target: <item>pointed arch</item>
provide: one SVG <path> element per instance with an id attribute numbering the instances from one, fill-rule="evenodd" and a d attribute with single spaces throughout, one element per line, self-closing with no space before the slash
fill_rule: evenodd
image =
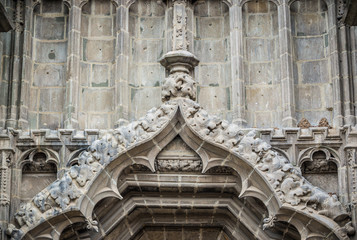
<path id="1" fill-rule="evenodd" d="M 123 198 L 118 189 L 118 181 L 119 177 L 127 167 L 137 164 L 143 165 L 155 172 L 154 160 L 161 150 L 171 142 L 176 136 L 180 136 L 185 143 L 199 155 L 203 163 L 203 175 L 213 168 L 218 166 L 231 168 L 238 173 L 243 184 L 236 203 L 222 201 L 221 205 L 233 212 L 239 205 L 240 198 L 253 197 L 264 203 L 269 213 L 269 218 L 285 221 L 297 228 L 301 236 L 313 236 L 317 230 L 329 235 L 333 239 L 346 239 L 342 233 L 344 225 L 339 225 L 334 219 L 346 219 L 347 214 L 337 199 L 310 184 L 301 176 L 301 172 L 290 164 L 289 160 L 275 151 L 265 142 L 259 138 L 257 132 L 243 130 L 236 126 L 209 114 L 196 103 L 190 100 L 178 99 L 163 104 L 160 108 L 151 110 L 141 119 L 128 125 L 109 132 L 90 146 L 78 159 L 78 166 L 73 166 L 67 170 L 62 178 L 57 180 L 48 187 L 34 197 L 30 203 L 26 203 L 15 216 L 21 226 L 22 237 L 32 236 L 40 230 L 47 231 L 57 225 L 48 223 L 55 220 L 58 224 L 71 225 L 71 218 L 80 219 L 88 224 L 93 229 L 97 228 L 93 213 L 96 204 L 107 198 L 112 198 L 124 201 L 133 201 L 127 206 L 155 206 L 156 202 L 138 198 Z M 217 206 L 221 204 L 215 199 L 216 203 L 207 201 L 207 206 Z M 312 227 L 302 227 L 302 222 L 310 222 Z M 195 197 L 190 199 L 195 202 Z"/>

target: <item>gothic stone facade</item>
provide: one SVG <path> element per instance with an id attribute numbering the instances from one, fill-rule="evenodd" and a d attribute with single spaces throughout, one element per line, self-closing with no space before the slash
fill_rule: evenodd
<path id="1" fill-rule="evenodd" d="M 161 239 L 171 240 L 212 239 L 356 239 L 357 215 L 357 137 L 356 118 L 357 86 L 357 2 L 350 0 L 132 0 L 0 0 L 0 239 L 134 239 L 138 240 Z"/>

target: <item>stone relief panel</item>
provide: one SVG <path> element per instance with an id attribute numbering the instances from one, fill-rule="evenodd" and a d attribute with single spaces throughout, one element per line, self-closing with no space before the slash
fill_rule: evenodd
<path id="1" fill-rule="evenodd" d="M 166 49 L 166 42 L 168 38 L 168 27 L 173 21 L 166 16 L 166 11 L 172 11 L 172 9 L 165 10 L 165 5 L 155 0 L 137 0 L 130 6 L 129 13 L 129 33 L 130 37 L 129 58 L 129 86 L 130 118 L 133 119 L 143 116 L 149 108 L 161 106 L 161 86 L 165 76 L 165 70 L 158 61 L 166 52 L 172 49 Z"/>
<path id="2" fill-rule="evenodd" d="M 232 89 L 231 70 L 231 58 L 229 8 L 223 1 L 208 0 L 206 1 L 198 1 L 194 6 L 194 19 L 193 24 L 194 28 L 193 52 L 200 61 L 199 65 L 195 68 L 195 79 L 197 83 L 197 100 L 202 106 L 211 112 L 225 118 L 231 119 L 231 93 Z"/>
<path id="3" fill-rule="evenodd" d="M 114 97 L 115 92 L 114 88 L 115 58 L 116 26 L 116 7 L 109 1 L 91 0 L 82 7 L 81 22 L 81 41 L 80 72 L 80 88 L 79 125 L 81 129 L 88 128 L 109 128 L 113 126 L 114 120 Z"/>
<path id="4" fill-rule="evenodd" d="M 281 91 L 279 55 L 279 37 L 278 14 L 277 5 L 270 1 L 266 0 L 261 0 L 257 1 L 249 1 L 243 5 L 243 39 L 245 48 L 244 55 L 244 74 L 246 97 L 246 113 L 248 126 L 255 127 L 275 127 L 280 126 L 282 108 L 281 97 Z"/>
<path id="5" fill-rule="evenodd" d="M 333 105 L 332 82 L 330 62 L 330 45 L 329 30 L 332 26 L 328 26 L 328 7 L 324 0 L 307 0 L 305 1 L 295 1 L 290 5 L 293 48 L 294 66 L 295 100 L 296 98 L 296 117 L 298 122 L 305 117 L 313 126 L 317 126 L 321 118 L 325 117 L 332 124 L 332 110 Z"/>
<path id="6" fill-rule="evenodd" d="M 198 155 L 188 146 L 183 141 L 178 135 L 174 140 L 163 149 L 158 155 L 155 162 L 155 167 L 158 172 L 202 172 L 202 161 Z"/>
<path id="7" fill-rule="evenodd" d="M 327 149 L 322 148 L 320 149 L 311 149 L 306 152 L 303 156 L 300 161 L 302 174 L 308 181 L 326 191 L 327 192 L 339 195 L 338 187 L 339 185 L 338 182 L 338 167 L 336 163 L 338 161 L 334 155 Z"/>
<path id="8" fill-rule="evenodd" d="M 29 123 L 30 128 L 35 129 L 45 128 L 50 129 L 57 129 L 63 127 L 63 113 L 65 98 L 66 75 L 68 34 L 68 7 L 60 0 L 51 1 L 49 0 L 44 0 L 35 7 L 33 12 L 32 39 L 32 46 L 33 50 L 32 57 L 32 67 L 30 83 Z"/>
<path id="9" fill-rule="evenodd" d="M 57 166 L 58 160 L 57 156 L 49 151 L 43 150 L 33 150 L 26 156 L 23 162 L 22 168 L 21 189 L 20 193 L 21 195 L 21 201 L 29 201 L 32 197 L 43 189 L 51 183 L 56 180 L 57 176 Z"/>

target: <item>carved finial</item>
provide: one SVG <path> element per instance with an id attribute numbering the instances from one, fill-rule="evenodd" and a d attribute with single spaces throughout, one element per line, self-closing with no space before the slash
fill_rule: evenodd
<path id="1" fill-rule="evenodd" d="M 166 54 L 160 61 L 160 62 L 165 68 L 169 70 L 170 74 L 165 80 L 162 90 L 162 100 L 167 101 L 173 98 L 182 97 L 189 98 L 192 100 L 196 100 L 196 84 L 190 74 L 195 66 L 197 66 L 199 61 L 193 54 L 187 51 L 173 51 Z"/>
<path id="2" fill-rule="evenodd" d="M 87 229 L 97 231 L 95 232 L 99 232 L 99 229 L 97 225 L 98 225 L 98 222 L 94 220 L 90 219 L 86 219 L 87 227 Z"/>
<path id="3" fill-rule="evenodd" d="M 319 123 L 318 126 L 319 127 L 326 127 L 331 128 L 331 126 L 329 124 L 328 120 L 326 118 L 322 118 Z"/>
<path id="4" fill-rule="evenodd" d="M 264 219 L 263 222 L 263 230 L 267 229 L 268 228 L 273 228 L 275 224 L 276 220 L 277 222 L 277 217 L 275 216 L 271 216 L 269 217 Z"/>
<path id="5" fill-rule="evenodd" d="M 298 124 L 297 127 L 302 128 L 310 128 L 311 126 L 310 122 L 305 118 L 302 118 Z"/>

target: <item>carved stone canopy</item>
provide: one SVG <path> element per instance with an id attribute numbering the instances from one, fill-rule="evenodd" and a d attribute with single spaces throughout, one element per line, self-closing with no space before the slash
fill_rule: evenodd
<path id="1" fill-rule="evenodd" d="M 241 184 L 237 198 L 250 197 L 256 198 L 266 206 L 269 216 L 266 220 L 265 229 L 274 226 L 274 221 L 286 221 L 297 228 L 303 240 L 313 236 L 322 237 L 331 236 L 331 239 L 348 239 L 349 217 L 344 207 L 338 200 L 336 195 L 331 195 L 314 186 L 303 177 L 299 168 L 292 165 L 288 159 L 280 154 L 259 137 L 259 131 L 243 130 L 236 125 L 209 114 L 196 103 L 191 100 L 182 98 L 176 98 L 163 104 L 158 108 L 153 108 L 142 118 L 127 125 L 108 132 L 92 144 L 88 149 L 79 156 L 78 164 L 67 169 L 62 177 L 54 182 L 38 194 L 29 202 L 22 205 L 15 218 L 19 228 L 10 230 L 13 239 L 29 239 L 40 236 L 49 236 L 58 240 L 62 229 L 72 223 L 79 222 L 87 223 L 89 229 L 98 230 L 98 222 L 93 219 L 93 210 L 98 203 L 107 198 L 113 198 L 119 201 L 124 201 L 118 186 L 118 180 L 125 168 L 134 164 L 141 164 L 156 173 L 155 160 L 161 151 L 178 136 L 198 155 L 197 159 L 192 158 L 194 165 L 199 158 L 203 165 L 193 169 L 204 174 L 216 167 L 230 168 L 239 174 Z M 306 222 L 311 224 L 305 227 Z"/>

